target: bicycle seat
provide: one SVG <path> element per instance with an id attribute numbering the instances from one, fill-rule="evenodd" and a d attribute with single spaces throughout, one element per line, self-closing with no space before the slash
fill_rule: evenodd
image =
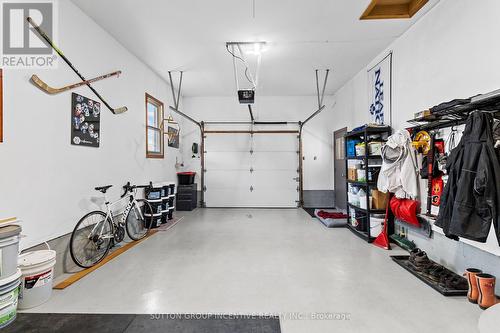
<path id="1" fill-rule="evenodd" d="M 95 190 L 99 191 L 103 193 L 106 193 L 107 190 L 113 186 L 114 185 L 106 185 L 108 186 L 96 187 L 95 186 Z"/>

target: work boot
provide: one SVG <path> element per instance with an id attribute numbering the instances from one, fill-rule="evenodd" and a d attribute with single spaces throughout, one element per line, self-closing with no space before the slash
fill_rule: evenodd
<path id="1" fill-rule="evenodd" d="M 477 281 L 476 276 L 482 272 L 481 270 L 473 268 L 468 268 L 464 274 L 468 282 L 469 287 L 467 296 L 469 301 L 472 303 L 477 303 L 479 295 L 479 293 Z"/>
<path id="2" fill-rule="evenodd" d="M 488 308 L 498 303 L 498 300 L 495 294 L 495 276 L 488 274 L 482 273 L 476 275 L 478 290 L 479 288 L 479 293 L 478 304 L 483 310 Z"/>
<path id="3" fill-rule="evenodd" d="M 413 262 L 410 263 L 416 271 L 420 272 L 426 268 L 430 267 L 429 266 L 434 264 L 428 257 L 426 253 L 423 250 L 415 255 Z"/>
<path id="4" fill-rule="evenodd" d="M 410 253 L 409 262 L 413 264 L 415 261 L 416 256 L 422 252 L 423 251 L 418 248 L 416 248 L 410 251 Z"/>

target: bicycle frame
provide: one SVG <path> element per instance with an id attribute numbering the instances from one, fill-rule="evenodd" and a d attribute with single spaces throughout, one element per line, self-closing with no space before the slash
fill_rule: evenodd
<path id="1" fill-rule="evenodd" d="M 124 201 L 129 200 L 129 202 L 126 206 L 121 218 L 120 223 L 125 224 L 125 220 L 134 204 L 137 208 L 137 201 L 135 197 L 136 195 L 136 189 L 134 189 L 132 193 L 128 193 L 124 196 L 116 201 L 110 203 L 106 197 L 106 193 L 103 194 L 105 200 L 106 210 L 107 210 L 105 219 L 103 220 L 105 221 L 109 218 L 112 223 L 112 229 L 111 233 L 107 235 L 103 235 L 103 231 L 104 229 L 105 223 L 102 223 L 101 229 L 99 232 L 99 237 L 106 238 L 114 238 L 114 230 L 116 226 L 115 222 L 112 208 L 116 206 Z M 98 226 L 98 224 L 96 224 L 91 231 L 90 235 L 94 234 L 94 232 Z M 140 209 L 139 210 L 140 219 L 144 218 Z"/>

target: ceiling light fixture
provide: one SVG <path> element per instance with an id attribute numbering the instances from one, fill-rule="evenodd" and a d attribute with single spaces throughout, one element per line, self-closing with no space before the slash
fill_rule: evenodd
<path id="1" fill-rule="evenodd" d="M 257 55 L 261 55 L 263 52 L 267 51 L 267 42 L 263 41 L 258 41 L 256 42 L 228 42 L 227 41 L 226 46 L 231 47 L 237 47 L 241 48 L 242 51 L 247 54 Z"/>

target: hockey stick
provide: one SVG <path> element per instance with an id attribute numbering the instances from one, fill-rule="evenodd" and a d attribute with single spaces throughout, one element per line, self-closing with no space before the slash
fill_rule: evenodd
<path id="1" fill-rule="evenodd" d="M 64 55 L 62 52 L 53 42 L 39 26 L 35 24 L 31 17 L 27 17 L 27 20 L 40 35 L 56 52 L 66 63 L 80 78 L 83 81 L 88 81 L 78 71 L 68 59 Z M 115 109 L 110 106 L 101 96 L 91 85 L 90 83 L 85 83 L 89 88 L 102 102 L 113 114 L 118 114 L 128 111 L 127 107 L 122 107 Z"/>
<path id="2" fill-rule="evenodd" d="M 52 95 L 56 94 L 73 89 L 91 83 L 95 82 L 114 76 L 119 76 L 121 73 L 121 71 L 116 71 L 111 73 L 104 75 L 85 81 L 74 84 L 59 88 L 54 88 L 50 86 L 42 80 L 36 75 L 32 75 L 31 79 L 30 79 L 32 83 L 45 92 Z"/>

